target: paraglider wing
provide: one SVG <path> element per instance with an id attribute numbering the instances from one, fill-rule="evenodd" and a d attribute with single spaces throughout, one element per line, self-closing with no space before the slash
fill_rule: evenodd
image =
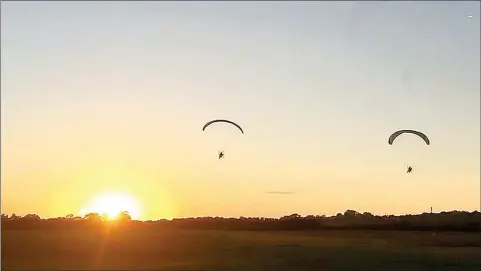
<path id="1" fill-rule="evenodd" d="M 224 122 L 229 123 L 237 127 L 242 133 L 243 134 L 244 134 L 243 129 L 237 124 L 231 121 L 222 119 L 215 119 L 217 120 L 213 120 L 208 122 L 204 125 L 202 129 L 203 131 L 210 125 L 216 122 Z"/>
<path id="2" fill-rule="evenodd" d="M 389 145 L 392 145 L 395 139 L 400 135 L 404 133 L 409 133 L 414 134 L 420 137 L 424 140 L 427 145 L 430 145 L 430 141 L 428 137 L 425 134 L 418 131 L 412 130 L 400 130 L 395 132 L 389 137 L 388 141 Z"/>

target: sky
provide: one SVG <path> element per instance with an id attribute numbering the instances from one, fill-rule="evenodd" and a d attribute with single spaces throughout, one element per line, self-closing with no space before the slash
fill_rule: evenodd
<path id="1" fill-rule="evenodd" d="M 35 213 L 45 217 L 85 214 L 93 203 L 114 197 L 137 202 L 133 217 L 141 220 L 180 217 L 211 216 L 256 216 L 277 217 L 294 213 L 331 215 L 351 209 L 379 214 L 400 214 L 460 210 L 480 210 L 480 2 L 468 2 L 134 2 L 1 2 L 1 212 L 9 214 Z M 425 133 L 432 141 L 428 147 L 418 136 L 402 134 L 391 147 L 387 142 L 389 135 L 398 129 L 414 129 Z M 232 120 L 243 127 L 245 135 L 227 123 L 216 123 L 201 131 L 207 121 L 218 118 Z M 413 174 L 406 174 L 406 165 L 413 165 Z M 223 159 L 216 158 L 219 150 L 226 152 Z"/>

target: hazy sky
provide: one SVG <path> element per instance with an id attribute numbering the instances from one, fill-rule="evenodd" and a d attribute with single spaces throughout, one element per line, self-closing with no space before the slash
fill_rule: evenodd
<path id="1" fill-rule="evenodd" d="M 1 141 L 2 145 L 1 200 L 3 213 L 36 213 L 43 216 L 61 216 L 71 213 L 76 214 L 99 195 L 119 192 L 130 195 L 141 205 L 140 219 L 188 216 L 280 216 L 296 212 L 300 214 L 333 214 L 349 209 L 379 213 L 416 213 L 449 210 L 474 210 L 480 208 L 480 8 L 479 2 L 242 2 L 1 2 Z M 414 135 L 403 135 L 390 147 L 386 139 L 397 129 L 416 129 L 426 133 L 433 143 L 429 146 Z M 227 118 L 240 124 L 245 130 L 244 136 L 231 125 L 216 123 L 202 133 L 203 123 L 215 118 Z M 217 151 L 225 150 L 225 159 L 217 160 Z M 404 173 L 408 164 L 414 167 L 412 175 Z M 267 192 L 295 192 L 290 194 Z"/>

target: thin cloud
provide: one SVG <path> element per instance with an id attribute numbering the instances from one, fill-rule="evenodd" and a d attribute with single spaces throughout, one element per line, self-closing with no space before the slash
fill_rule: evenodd
<path id="1" fill-rule="evenodd" d="M 280 195 L 284 195 L 295 194 L 295 192 L 291 191 L 270 191 L 265 194 Z"/>

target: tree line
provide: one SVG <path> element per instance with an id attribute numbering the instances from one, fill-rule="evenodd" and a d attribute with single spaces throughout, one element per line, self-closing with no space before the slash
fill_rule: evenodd
<path id="1" fill-rule="evenodd" d="M 42 218 L 34 213 L 23 216 L 1 214 L 2 230 L 19 229 L 66 229 L 96 227 L 101 227 L 105 225 L 110 225 L 134 227 L 150 227 L 186 229 L 221 230 L 253 230 L 257 231 L 288 230 L 327 230 L 331 229 L 366 230 L 394 230 L 427 231 L 481 231 L 481 213 L 477 211 L 472 212 L 462 211 L 455 211 L 436 213 L 427 213 L 412 215 L 374 215 L 367 212 L 361 213 L 354 210 L 348 210 L 335 216 L 315 215 L 302 216 L 298 214 L 293 214 L 277 218 L 251 217 L 228 218 L 218 217 L 204 217 L 178 218 L 170 220 L 163 219 L 154 221 L 142 221 L 132 220 L 128 212 L 122 212 L 113 220 L 109 220 L 106 216 L 95 213 L 91 213 L 81 217 L 70 215 L 54 218 Z"/>

